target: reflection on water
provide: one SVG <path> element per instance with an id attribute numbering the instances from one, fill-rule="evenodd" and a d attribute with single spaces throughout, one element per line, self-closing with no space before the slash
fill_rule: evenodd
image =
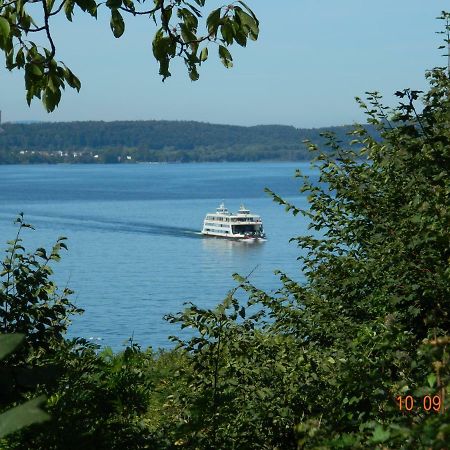
<path id="1" fill-rule="evenodd" d="M 241 254 L 247 254 L 251 252 L 254 255 L 260 253 L 263 249 L 265 241 L 259 240 L 236 240 L 220 238 L 208 237 L 204 236 L 202 242 L 203 250 L 221 256 L 233 256 Z"/>

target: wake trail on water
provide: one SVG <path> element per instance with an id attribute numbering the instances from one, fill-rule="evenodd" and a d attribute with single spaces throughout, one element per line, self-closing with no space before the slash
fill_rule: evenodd
<path id="1" fill-rule="evenodd" d="M 28 213 L 25 217 L 25 221 L 35 225 L 43 225 L 47 227 L 57 227 L 58 225 L 75 229 L 87 229 L 103 231 L 125 232 L 152 235 L 179 237 L 197 239 L 202 237 L 198 229 L 191 229 L 142 221 L 125 221 L 108 219 L 104 219 L 92 216 L 63 215 L 50 213 L 40 214 Z M 17 214 L 13 213 L 13 216 L 3 211 L 0 216 L 9 219 Z"/>

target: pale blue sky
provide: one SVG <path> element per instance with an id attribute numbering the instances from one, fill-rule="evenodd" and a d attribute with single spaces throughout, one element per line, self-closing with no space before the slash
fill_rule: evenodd
<path id="1" fill-rule="evenodd" d="M 151 50 L 151 41 L 156 27 L 144 17 L 128 20 L 125 35 L 118 40 L 113 37 L 105 13 L 96 21 L 77 12 L 72 24 L 62 18 L 54 21 L 58 55 L 82 80 L 82 89 L 79 94 L 67 88 L 58 110 L 48 115 L 37 100 L 29 109 L 25 100 L 22 74 L 0 70 L 0 104 L 4 121 L 29 120 L 63 121 L 78 120 L 145 120 L 149 119 L 190 120 L 239 125 L 284 124 L 300 127 L 317 127 L 352 123 L 364 119 L 353 99 L 368 90 L 379 90 L 389 102 L 393 102 L 392 92 L 407 87 L 422 89 L 426 87 L 424 70 L 446 63 L 438 52 L 439 38 L 435 33 L 441 25 L 435 18 L 444 9 L 448 9 L 450 2 L 441 0 L 287 0 L 281 1 L 247 0 L 261 21 L 261 39 L 245 48 L 232 47 L 235 67 L 227 71 L 214 57 L 202 67 L 199 82 L 190 82 L 182 63 L 174 64 L 171 78 L 162 83 Z M 212 7 L 219 2 L 210 0 Z"/>

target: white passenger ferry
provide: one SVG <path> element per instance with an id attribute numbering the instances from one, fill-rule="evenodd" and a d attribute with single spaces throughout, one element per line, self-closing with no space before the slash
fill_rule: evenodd
<path id="1" fill-rule="evenodd" d="M 242 205 L 237 213 L 234 214 L 228 211 L 223 202 L 217 209 L 215 213 L 208 213 L 204 220 L 202 232 L 203 235 L 243 240 L 259 240 L 265 238 L 262 221 L 260 215 L 251 214 L 249 210 Z"/>

